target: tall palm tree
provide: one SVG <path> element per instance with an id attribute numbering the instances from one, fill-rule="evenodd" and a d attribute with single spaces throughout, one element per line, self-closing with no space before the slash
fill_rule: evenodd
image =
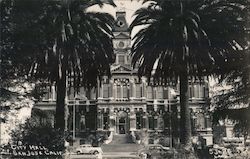
<path id="1" fill-rule="evenodd" d="M 29 68 L 29 76 L 39 78 L 47 78 L 51 83 L 55 83 L 57 95 L 56 102 L 55 127 L 64 131 L 65 125 L 65 106 L 66 86 L 67 76 L 73 79 L 73 85 L 77 90 L 80 85 L 89 88 L 96 86 L 98 77 L 110 74 L 110 66 L 113 62 L 114 58 L 113 54 L 112 37 L 113 36 L 112 32 L 113 18 L 110 14 L 104 13 L 88 12 L 87 9 L 94 5 L 99 5 L 101 6 L 106 3 L 115 6 L 112 0 L 103 1 L 101 0 L 51 0 L 39 1 L 41 0 L 20 2 L 17 0 L 15 2 L 15 15 L 21 19 L 14 18 L 17 23 L 14 33 L 15 48 L 17 52 L 14 57 L 15 61 L 20 64 L 25 58 L 28 59 L 27 63 L 22 63 Z M 25 15 L 24 18 L 19 15 L 20 14 Z M 30 62 L 32 63 L 30 68 L 29 66 Z M 20 22 L 23 21 L 25 25 Z M 35 11 L 34 15 L 32 11 Z"/>
<path id="2" fill-rule="evenodd" d="M 250 51 L 248 47 L 248 51 L 246 55 L 244 65 L 241 70 L 237 71 L 234 71 L 227 76 L 223 81 L 223 83 L 227 83 L 226 84 L 231 86 L 231 88 L 229 89 L 224 90 L 220 91 L 218 95 L 214 96 L 215 100 L 214 105 L 215 103 L 216 107 L 213 113 L 213 121 L 214 123 L 218 123 L 220 119 L 230 119 L 236 122 L 234 128 L 236 129 L 244 135 L 245 139 L 247 139 L 247 137 L 250 132 L 250 115 L 249 117 L 250 109 L 250 55 Z"/>
<path id="3" fill-rule="evenodd" d="M 153 81 L 159 83 L 166 83 L 173 80 L 180 80 L 180 106 L 181 110 L 180 133 L 180 142 L 187 148 L 191 148 L 191 127 L 188 89 L 189 79 L 194 78 L 200 79 L 204 76 L 226 74 L 232 69 L 237 68 L 246 44 L 244 40 L 245 35 L 245 22 L 247 15 L 245 11 L 246 2 L 238 0 L 198 0 L 194 1 L 180 0 L 176 1 L 156 0 L 144 0 L 147 6 L 136 11 L 135 18 L 131 24 L 131 29 L 137 26 L 144 26 L 133 38 L 132 55 L 132 64 L 139 67 L 138 72 L 140 76 L 146 76 L 149 80 L 153 78 Z"/>

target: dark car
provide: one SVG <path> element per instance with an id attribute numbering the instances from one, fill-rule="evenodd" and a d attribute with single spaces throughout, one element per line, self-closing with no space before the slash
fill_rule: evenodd
<path id="1" fill-rule="evenodd" d="M 165 147 L 159 144 L 150 144 L 148 145 L 147 145 L 138 151 L 138 155 L 141 157 L 143 157 L 146 153 L 149 156 L 162 156 L 169 153 L 172 153 L 171 149 L 169 147 Z"/>

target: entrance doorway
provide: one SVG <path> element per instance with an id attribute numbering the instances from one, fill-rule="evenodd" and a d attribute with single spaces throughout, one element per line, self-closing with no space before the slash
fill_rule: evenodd
<path id="1" fill-rule="evenodd" d="M 119 127 L 118 125 L 119 130 L 119 134 L 125 134 L 126 132 L 126 121 L 125 117 L 121 117 L 119 120 Z"/>
<path id="2" fill-rule="evenodd" d="M 129 128 L 129 122 L 128 113 L 124 111 L 119 111 L 117 115 L 116 122 L 116 133 L 121 134 L 126 134 L 128 132 Z"/>

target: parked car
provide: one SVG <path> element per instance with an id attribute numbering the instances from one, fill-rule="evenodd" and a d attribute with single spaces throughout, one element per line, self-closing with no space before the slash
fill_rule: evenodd
<path id="1" fill-rule="evenodd" d="M 76 148 L 76 153 L 79 154 L 97 154 L 101 153 L 102 155 L 103 152 L 101 148 L 102 147 L 93 147 L 92 145 L 88 144 L 84 144 L 79 146 Z"/>
<path id="2" fill-rule="evenodd" d="M 146 154 L 154 156 L 160 156 L 168 153 L 172 153 L 170 148 L 169 147 L 165 147 L 159 144 L 151 144 L 147 145 L 138 151 L 138 155 L 141 157 Z"/>

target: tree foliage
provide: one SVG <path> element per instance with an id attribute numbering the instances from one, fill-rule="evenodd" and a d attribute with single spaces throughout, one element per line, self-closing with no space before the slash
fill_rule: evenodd
<path id="1" fill-rule="evenodd" d="M 3 16 L 2 18 L 10 17 L 9 23 L 5 24 L 4 28 L 10 29 L 9 24 L 12 26 L 10 31 L 10 35 L 6 35 L 3 41 L 9 38 L 8 43 L 12 46 L 7 48 L 4 55 L 13 68 L 16 69 L 19 76 L 23 74 L 29 77 L 40 78 L 45 79 L 56 85 L 57 95 L 56 118 L 56 127 L 64 130 L 64 113 L 67 76 L 71 79 L 69 86 L 75 88 L 74 90 L 78 91 L 80 86 L 91 88 L 97 86 L 97 79 L 105 75 L 110 75 L 110 66 L 114 60 L 112 40 L 112 33 L 113 17 L 109 14 L 105 13 L 89 12 L 87 10 L 90 6 L 108 4 L 114 5 L 112 0 L 105 1 L 99 0 L 27 0 L 23 1 L 17 0 L 11 0 L 10 5 L 8 0 L 2 0 L 1 7 L 8 12 L 7 8 L 11 8 L 11 12 Z"/>
<path id="2" fill-rule="evenodd" d="M 248 1 L 242 0 L 209 0 L 187 1 L 144 0 L 144 3 L 148 3 L 147 7 L 142 8 L 137 10 L 135 14 L 135 18 L 131 24 L 131 30 L 135 27 L 144 25 L 145 27 L 136 34 L 133 38 L 134 42 L 132 48 L 132 62 L 134 66 L 139 65 L 138 72 L 140 76 L 146 76 L 149 80 L 153 78 L 154 84 L 167 84 L 171 81 L 180 81 L 181 128 L 181 142 L 185 145 L 190 143 L 191 129 L 190 116 L 188 102 L 188 80 L 191 78 L 200 78 L 211 75 L 220 75 L 224 76 L 229 74 L 233 70 L 239 70 L 242 65 L 245 53 L 245 47 L 248 45 L 246 40 L 249 35 L 246 30 L 247 18 L 248 16 L 247 11 L 249 8 Z"/>
<path id="3" fill-rule="evenodd" d="M 224 119 L 230 119 L 236 122 L 235 128 L 239 130 L 243 133 L 249 133 L 250 131 L 250 115 L 249 117 L 250 109 L 249 105 L 250 93 L 250 66 L 249 51 L 248 49 L 248 53 L 245 59 L 244 65 L 241 70 L 235 71 L 228 75 L 222 82 L 227 83 L 225 84 L 230 85 L 230 89 L 223 90 L 218 93 L 219 94 L 214 97 L 215 99 L 215 104 L 216 106 L 213 115 L 213 119 L 214 123 L 218 123 L 219 120 Z"/>
<path id="4" fill-rule="evenodd" d="M 64 150 L 65 135 L 63 131 L 59 131 L 59 130 L 52 127 L 51 125 L 47 124 L 38 124 L 33 121 L 31 120 L 33 119 L 29 119 L 23 124 L 21 124 L 15 129 L 11 132 L 12 140 L 13 141 L 10 142 L 17 143 L 21 141 L 23 145 L 40 145 L 45 146 L 50 150 Z"/>
<path id="5" fill-rule="evenodd" d="M 60 77 L 62 66 L 64 64 L 68 74 L 72 75 L 74 80 L 75 85 L 83 84 L 90 87 L 95 86 L 96 82 L 98 76 L 109 74 L 109 66 L 113 61 L 112 41 L 111 40 L 112 35 L 111 28 L 113 24 L 113 18 L 110 14 L 103 13 L 87 12 L 86 9 L 94 5 L 103 5 L 104 2 L 97 0 L 72 0 L 74 1 L 66 0 L 45 0 L 47 1 L 33 0 L 19 1 L 11 0 L 12 2 L 11 6 L 5 6 L 6 3 L 11 1 L 2 1 L 2 8 L 6 8 L 9 7 L 9 23 L 2 26 L 9 29 L 12 35 L 8 35 L 2 40 L 10 38 L 12 46 L 5 51 L 2 55 L 12 59 L 8 60 L 14 65 L 25 65 L 22 69 L 24 70 L 26 75 L 47 78 L 52 81 L 56 81 Z M 111 0 L 104 3 L 113 4 Z M 2 19 L 6 19 L 6 15 L 3 15 Z M 8 26 L 12 24 L 12 28 Z"/>

